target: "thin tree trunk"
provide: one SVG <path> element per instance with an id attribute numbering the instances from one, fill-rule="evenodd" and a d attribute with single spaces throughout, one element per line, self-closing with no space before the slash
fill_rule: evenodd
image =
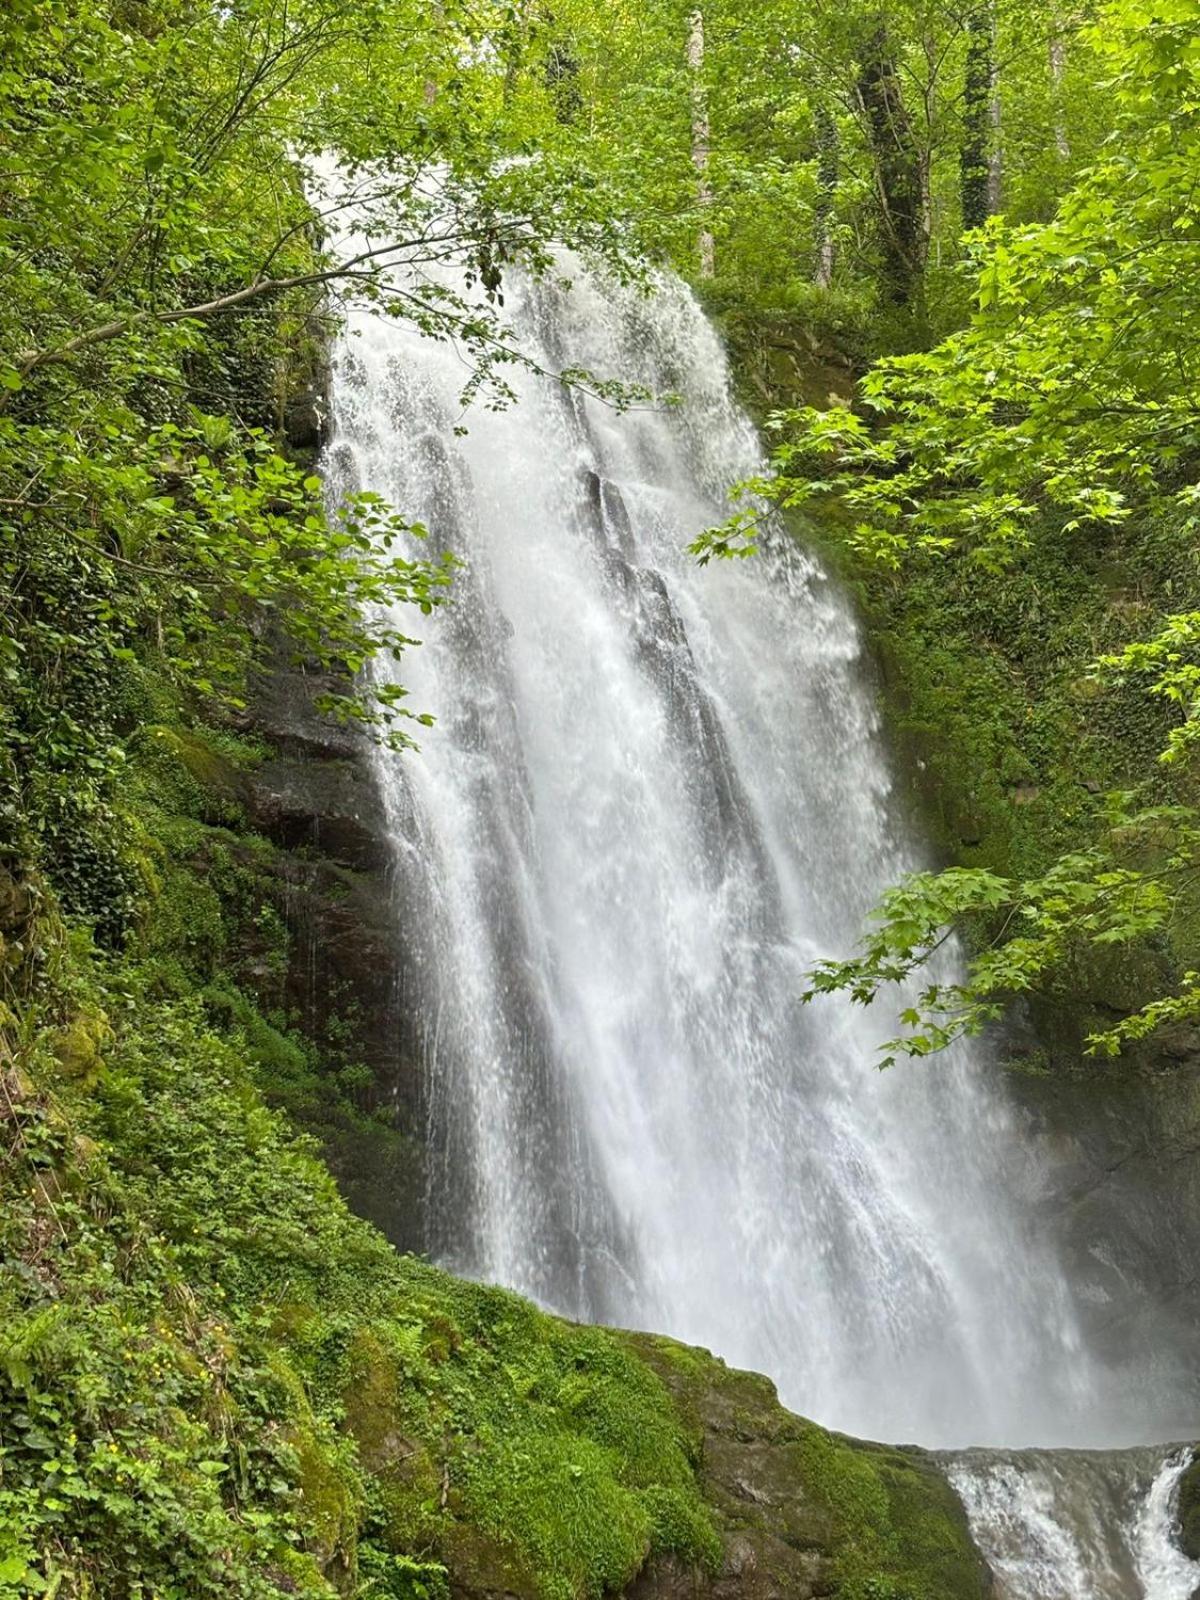
<path id="1" fill-rule="evenodd" d="M 819 288 L 827 289 L 831 286 L 835 259 L 833 224 L 836 192 L 839 174 L 839 144 L 837 122 L 825 104 L 818 104 L 815 114 L 817 141 L 817 180 L 818 192 L 814 215 L 816 255 L 813 280 Z"/>
<path id="2" fill-rule="evenodd" d="M 996 215 L 1001 211 L 1003 202 L 1003 168 L 1002 107 L 999 68 L 993 45 L 991 53 L 989 111 L 990 136 L 990 149 L 988 163 L 987 202 L 989 215 Z M 989 14 L 989 32 L 994 41 L 994 10 Z"/>
<path id="3" fill-rule="evenodd" d="M 546 58 L 544 73 L 546 83 L 554 103 L 556 120 L 562 125 L 571 125 L 578 121 L 584 106 L 579 79 L 579 63 L 569 43 L 555 40 L 550 46 Z"/>
<path id="4" fill-rule="evenodd" d="M 1068 161 L 1071 154 L 1063 101 L 1063 90 L 1066 67 L 1067 48 L 1065 31 L 1060 20 L 1055 17 L 1049 43 L 1049 64 L 1054 106 L 1054 130 L 1056 151 L 1061 160 Z"/>
<path id="5" fill-rule="evenodd" d="M 990 18 L 985 7 L 976 6 L 966 19 L 967 41 L 963 103 L 963 136 L 960 154 L 960 191 L 963 229 L 968 230 L 982 226 L 990 210 L 990 180 L 989 139 L 991 120 L 993 49 Z"/>
<path id="6" fill-rule="evenodd" d="M 884 272 L 890 297 L 899 305 L 909 305 L 919 298 L 929 239 L 926 223 L 927 186 L 921 152 L 908 114 L 886 24 L 878 20 L 864 41 L 857 85 L 857 98 L 873 157 Z"/>
<path id="7" fill-rule="evenodd" d="M 712 207 L 712 194 L 709 173 L 710 145 L 710 128 L 707 97 L 704 81 L 705 39 L 703 12 L 698 8 L 690 15 L 687 57 L 691 87 L 692 135 L 692 159 L 697 175 L 697 198 L 702 213 Z M 715 242 L 710 228 L 702 227 L 698 241 L 700 278 L 712 278 L 715 270 Z"/>

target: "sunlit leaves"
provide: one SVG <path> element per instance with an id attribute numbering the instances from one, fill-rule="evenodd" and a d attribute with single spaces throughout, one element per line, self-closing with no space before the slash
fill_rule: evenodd
<path id="1" fill-rule="evenodd" d="M 780 479 L 772 492 L 785 505 L 837 500 L 860 521 L 859 547 L 893 564 L 908 550 L 936 548 L 951 539 L 988 570 L 1011 562 L 1027 544 L 1035 517 L 1042 528 L 1112 527 L 1139 505 L 1188 504 L 1194 487 L 1178 480 L 1185 455 L 1200 443 L 1200 414 L 1196 406 L 1196 313 L 1188 287 L 1200 268 L 1200 238 L 1190 197 L 1200 150 L 1200 126 L 1195 109 L 1200 71 L 1177 9 L 1167 0 L 1114 1 L 1106 10 L 1093 44 L 1121 67 L 1118 135 L 1045 226 L 1012 228 L 995 219 L 975 238 L 977 310 L 969 326 L 936 348 L 878 362 L 861 385 L 862 418 L 847 408 L 792 413 L 783 419 L 788 443 L 775 457 Z M 1159 88 L 1153 102 L 1144 91 L 1151 71 Z"/>
<path id="2" fill-rule="evenodd" d="M 1132 642 L 1119 652 L 1101 657 L 1095 667 L 1100 677 L 1131 678 L 1146 685 L 1150 693 L 1168 702 L 1177 709 L 1181 721 L 1171 730 L 1160 758 L 1166 764 L 1177 763 L 1193 751 L 1200 738 L 1200 612 L 1193 611 L 1167 617 L 1155 636 L 1149 640 Z"/>
<path id="3" fill-rule="evenodd" d="M 319 387 L 320 350 L 338 313 L 331 285 L 458 347 L 464 358 L 464 400 L 499 405 L 513 396 L 507 373 L 529 362 L 504 320 L 505 274 L 516 259 L 535 272 L 553 268 L 552 243 L 576 244 L 629 276 L 627 225 L 573 150 L 537 147 L 532 107 L 507 105 L 490 40 L 501 9 L 487 0 L 243 0 L 228 6 L 61 1 L 5 8 L 0 24 L 0 455 L 0 819 L 8 842 L 81 883 L 69 907 L 102 914 L 107 897 L 125 919 L 136 884 L 113 863 L 120 854 L 119 763 L 145 668 L 195 709 L 240 711 L 255 670 L 288 655 L 343 681 L 321 704 L 397 748 L 433 714 L 373 679 L 372 661 L 400 656 L 448 590 L 453 558 L 423 555 L 422 530 L 376 497 L 358 494 L 331 512 L 316 477 L 283 457 L 274 441 L 291 395 Z M 341 148 L 340 193 L 324 198 L 301 170 L 309 154 Z M 648 398 L 613 374 L 544 374 L 589 387 L 617 406 Z M 107 829 L 115 842 L 104 870 L 75 866 Z M 349 205 L 370 241 L 337 245 Z M 466 261 L 471 284 L 453 289 L 440 267 Z"/>
<path id="4" fill-rule="evenodd" d="M 883 1044 L 881 1065 L 890 1066 L 901 1056 L 922 1058 L 985 1029 L 1017 995 L 1047 991 L 1078 952 L 1135 946 L 1167 928 L 1180 895 L 1196 875 L 1200 861 L 1200 822 L 1188 808 L 1162 806 L 1137 809 L 1130 794 L 1108 796 L 1102 833 L 1093 848 L 1064 856 L 1039 878 L 1021 881 L 978 869 L 956 868 L 912 875 L 883 895 L 856 954 L 847 960 L 821 962 L 811 971 L 806 1000 L 837 991 L 866 1006 L 885 996 L 892 998 L 906 1031 Z M 1122 1043 L 1145 1037 L 1158 1026 L 1200 1010 L 1195 975 L 1185 978 L 1180 996 L 1154 1001 L 1130 1018 L 1088 1040 L 1089 1054 L 1116 1055 Z M 956 933 L 964 933 L 970 954 L 961 975 L 929 981 L 933 956 Z"/>

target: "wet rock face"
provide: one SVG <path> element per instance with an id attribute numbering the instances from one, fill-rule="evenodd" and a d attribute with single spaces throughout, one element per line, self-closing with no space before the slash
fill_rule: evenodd
<path id="1" fill-rule="evenodd" d="M 1087 1055 L 1078 1008 L 1054 1015 L 1045 1006 L 1000 1053 L 1010 1057 L 1009 1090 L 1028 1121 L 1029 1182 L 1046 1225 L 1059 1239 L 1087 1327 L 1088 1346 L 1117 1367 L 1152 1338 L 1165 1366 L 1172 1363 L 1183 1373 L 1194 1369 L 1195 1327 L 1200 1317 L 1200 1282 L 1194 1266 L 1200 1247 L 1200 1051 L 1182 1037 L 1155 1040 L 1111 1063 Z M 1153 1419 L 1163 1437 L 1176 1437 L 1188 1426 L 1186 1415 Z"/>
<path id="2" fill-rule="evenodd" d="M 703 1431 L 702 1464 L 706 1494 L 723 1524 L 724 1565 L 707 1586 L 707 1593 L 766 1600 L 777 1595 L 809 1596 L 829 1592 L 830 1554 L 837 1541 L 833 1516 L 806 1491 L 799 1459 L 799 1435 L 786 1418 L 773 1413 L 764 1382 L 740 1375 L 718 1389 L 692 1385 L 691 1401 Z M 666 1567 L 646 1573 L 632 1592 L 642 1598 L 692 1593 L 679 1582 L 685 1575 Z M 670 1372 L 660 1365 L 658 1371 L 670 1383 Z"/>
<path id="3" fill-rule="evenodd" d="M 388 841 L 373 784 L 361 761 L 342 759 L 332 754 L 323 757 L 282 755 L 255 770 L 251 787 L 252 815 L 257 827 L 286 849 L 305 853 L 333 865 L 364 874 L 385 874 L 389 859 Z"/>
<path id="4" fill-rule="evenodd" d="M 328 417 L 328 401 L 325 387 L 317 381 L 305 387 L 290 400 L 284 420 L 286 438 L 293 450 L 316 453 L 325 441 Z"/>
<path id="5" fill-rule="evenodd" d="M 361 729 L 340 724 L 314 708 L 319 696 L 346 685 L 321 674 L 282 668 L 258 684 L 252 698 L 251 727 L 274 753 L 246 776 L 242 798 L 250 825 L 277 845 L 272 870 L 278 884 L 278 905 L 291 939 L 284 989 L 285 1005 L 306 1036 L 332 1058 L 350 1059 L 368 1069 L 372 1082 L 359 1094 L 370 1110 L 386 1110 L 390 1122 L 407 1140 L 405 1161 L 385 1160 L 385 1152 L 341 1130 L 322 1131 L 328 1158 L 350 1203 L 404 1250 L 424 1248 L 422 1150 L 424 1121 L 421 1074 L 408 1035 L 408 1012 L 401 989 L 396 937 L 397 917 L 386 823 Z"/>
<path id="6" fill-rule="evenodd" d="M 329 437 L 330 403 L 329 331 L 318 312 L 309 318 L 304 337 L 293 354 L 294 369 L 288 373 L 287 391 L 279 420 L 287 446 L 294 455 L 314 460 Z"/>

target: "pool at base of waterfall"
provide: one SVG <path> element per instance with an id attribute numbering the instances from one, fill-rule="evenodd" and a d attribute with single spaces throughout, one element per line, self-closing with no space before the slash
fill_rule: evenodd
<path id="1" fill-rule="evenodd" d="M 941 1455 L 943 1466 L 966 1507 L 972 1532 L 996 1579 L 995 1600 L 1193 1600 L 1200 1595 L 1200 1563 L 1185 1556 L 1177 1543 L 1179 1485 L 1193 1458 L 1191 1447 L 1142 1447 L 1110 1451 L 978 1449 Z"/>

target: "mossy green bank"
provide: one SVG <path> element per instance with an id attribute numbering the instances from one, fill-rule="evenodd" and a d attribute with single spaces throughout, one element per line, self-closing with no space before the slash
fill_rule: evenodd
<path id="1" fill-rule="evenodd" d="M 5 875 L 5 1006 L 0 1074 L 0 1595 L 160 1600 L 332 1593 L 438 1600 L 450 1594 L 585 1600 L 643 1585 L 638 1593 L 718 1592 L 751 1549 L 757 1570 L 791 1573 L 790 1593 L 953 1600 L 982 1594 L 980 1570 L 953 1494 L 922 1458 L 857 1446 L 789 1416 L 767 1384 L 670 1342 L 565 1324 L 506 1291 L 462 1282 L 394 1248 L 346 1206 L 315 1145 L 267 1096 L 327 1111 L 352 1104 L 306 1042 L 261 1009 L 289 937 L 272 898 L 271 845 L 246 830 L 235 775 L 262 754 L 250 741 L 175 720 L 146 726 L 122 797 L 142 888 L 132 933 L 119 954 L 96 946 L 84 921 L 65 922 L 43 882 Z M 769 1460 L 766 1479 L 748 1501 L 729 1485 L 748 1484 Z"/>

